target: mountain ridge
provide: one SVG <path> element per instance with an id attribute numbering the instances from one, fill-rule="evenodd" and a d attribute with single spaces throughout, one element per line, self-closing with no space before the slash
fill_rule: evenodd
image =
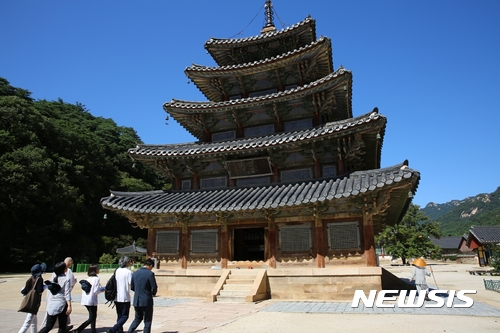
<path id="1" fill-rule="evenodd" d="M 430 202 L 420 210 L 433 221 L 439 222 L 443 236 L 460 236 L 468 232 L 471 226 L 483 226 L 500 225 L 500 186 L 493 193 L 483 193 L 467 197 L 461 200 L 453 200 L 442 204 L 438 204 L 434 202 Z"/>

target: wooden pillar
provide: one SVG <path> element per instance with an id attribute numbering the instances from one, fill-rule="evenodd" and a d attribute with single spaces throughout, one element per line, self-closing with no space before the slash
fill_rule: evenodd
<path id="1" fill-rule="evenodd" d="M 198 172 L 194 172 L 196 173 L 193 173 L 193 180 L 192 189 L 199 189 L 199 176 Z"/>
<path id="2" fill-rule="evenodd" d="M 186 225 L 182 227 L 182 228 L 180 244 L 180 260 L 181 268 L 183 269 L 187 269 L 187 259 L 189 252 L 189 235 L 187 225 Z"/>
<path id="3" fill-rule="evenodd" d="M 241 123 L 237 123 L 236 136 L 236 138 L 243 138 L 244 136 L 244 131 L 243 127 Z"/>
<path id="4" fill-rule="evenodd" d="M 204 134 L 205 142 L 212 142 L 212 135 L 210 130 L 209 129 L 205 129 Z"/>
<path id="5" fill-rule="evenodd" d="M 377 267 L 377 260 L 375 248 L 374 232 L 373 223 L 373 219 L 372 215 L 367 212 L 366 211 L 363 220 L 363 234 L 364 254 L 366 262 L 366 266 L 371 267 Z"/>
<path id="6" fill-rule="evenodd" d="M 148 228 L 148 232 L 146 250 L 147 248 L 146 258 L 150 258 L 151 257 L 153 252 L 156 252 L 156 233 L 155 229 L 151 228 Z"/>
<path id="7" fill-rule="evenodd" d="M 314 177 L 317 178 L 322 178 L 322 174 L 321 165 L 318 159 L 315 159 L 314 162 Z"/>
<path id="8" fill-rule="evenodd" d="M 227 269 L 228 265 L 229 258 L 229 243 L 228 236 L 227 225 L 223 225 L 221 228 L 220 246 L 221 250 L 221 268 L 223 269 Z"/>
<path id="9" fill-rule="evenodd" d="M 284 128 L 284 126 L 281 118 L 280 117 L 276 117 L 276 122 L 275 129 L 277 133 L 282 132 L 283 132 Z"/>
<path id="10" fill-rule="evenodd" d="M 266 252 L 268 259 L 270 268 L 276 268 L 276 255 L 277 247 L 276 245 L 277 241 L 276 230 L 276 226 L 274 222 L 274 218 L 268 222 L 267 242 L 265 243 L 266 245 Z"/>
<path id="11" fill-rule="evenodd" d="M 179 177 L 177 176 L 175 176 L 174 179 L 174 190 L 181 190 L 181 182 Z"/>
<path id="12" fill-rule="evenodd" d="M 278 167 L 277 167 L 273 165 L 272 168 L 273 173 L 272 178 L 272 183 L 278 183 L 279 181 L 279 172 Z"/>
<path id="13" fill-rule="evenodd" d="M 320 125 L 320 116 L 318 112 L 315 112 L 313 116 L 313 126 L 315 127 Z"/>
<path id="14" fill-rule="evenodd" d="M 316 245 L 316 255 L 317 267 L 320 268 L 325 268 L 325 241 L 323 223 L 321 218 L 319 214 L 315 214 L 315 223 Z"/>

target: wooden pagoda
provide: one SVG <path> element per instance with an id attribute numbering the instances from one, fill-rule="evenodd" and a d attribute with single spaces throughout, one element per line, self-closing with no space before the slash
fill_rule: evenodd
<path id="1" fill-rule="evenodd" d="M 147 255 L 156 254 L 162 271 L 186 276 L 186 268 L 227 269 L 239 267 L 266 268 L 268 277 L 283 269 L 281 276 L 293 275 L 292 269 L 315 269 L 313 274 L 334 275 L 347 265 L 358 270 L 377 266 L 374 236 L 383 226 L 396 223 L 401 220 L 418 185 L 420 173 L 408 167 L 408 161 L 381 169 L 381 151 L 387 120 L 376 109 L 353 118 L 351 103 L 352 87 L 352 72 L 340 66 L 337 70 L 333 67 L 331 40 L 326 37 L 316 38 L 315 20 L 310 17 L 288 28 L 278 30 L 274 27 L 271 1 L 266 1 L 266 24 L 259 35 L 247 38 L 225 39 L 210 38 L 204 47 L 217 63 L 216 67 L 193 65 L 185 69 L 186 75 L 206 97 L 208 101 L 196 102 L 174 99 L 164 104 L 164 110 L 200 141 L 186 144 L 139 145 L 128 152 L 132 159 L 152 166 L 172 178 L 173 190 L 130 193 L 111 191 L 111 195 L 101 200 L 102 207 L 126 216 L 132 224 L 148 229 Z M 364 270 L 370 272 L 380 277 L 380 270 Z M 380 285 L 380 279 L 368 285 Z"/>

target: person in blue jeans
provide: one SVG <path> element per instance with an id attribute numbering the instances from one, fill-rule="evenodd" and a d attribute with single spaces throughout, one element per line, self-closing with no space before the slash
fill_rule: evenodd
<path id="1" fill-rule="evenodd" d="M 150 333 L 151 329 L 153 313 L 153 296 L 155 296 L 157 291 L 157 285 L 154 273 L 152 271 L 155 262 L 151 259 L 147 259 L 142 268 L 133 273 L 131 283 L 131 288 L 134 292 L 133 304 L 135 311 L 135 316 L 134 320 L 129 328 L 127 333 L 131 333 L 135 331 L 139 324 L 144 320 L 144 333 Z"/>
<path id="2" fill-rule="evenodd" d="M 130 305 L 131 305 L 130 288 L 132 273 L 129 267 L 132 262 L 130 258 L 126 256 L 124 256 L 119 259 L 119 268 L 115 272 L 116 281 L 117 293 L 115 301 L 114 300 L 117 316 L 117 323 L 106 333 L 123 333 L 123 326 L 127 321 L 129 317 Z"/>

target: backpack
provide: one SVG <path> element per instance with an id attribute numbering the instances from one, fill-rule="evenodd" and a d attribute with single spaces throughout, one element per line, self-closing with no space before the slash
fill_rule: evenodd
<path id="1" fill-rule="evenodd" d="M 61 290 L 61 286 L 57 283 L 47 280 L 44 282 L 46 286 L 47 284 L 47 288 L 51 293 L 52 295 L 56 295 Z"/>
<path id="2" fill-rule="evenodd" d="M 113 302 L 116 298 L 117 292 L 117 284 L 115 275 L 116 271 L 115 269 L 115 271 L 106 284 L 105 289 L 104 295 L 106 300 L 106 304 L 110 303 L 108 306 L 114 305 Z"/>
<path id="3" fill-rule="evenodd" d="M 90 283 L 86 280 L 80 280 L 79 282 L 81 285 L 82 290 L 87 294 L 91 291 L 91 287 L 92 287 Z"/>

